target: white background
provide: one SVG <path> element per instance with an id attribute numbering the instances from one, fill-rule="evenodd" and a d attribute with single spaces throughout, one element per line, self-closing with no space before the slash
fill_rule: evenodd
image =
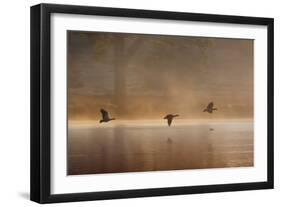
<path id="1" fill-rule="evenodd" d="M 216 0 L 209 1 L 197 0 L 191 1 L 185 0 L 181 1 L 177 0 L 160 1 L 144 0 L 115 0 L 88 1 L 84 0 L 54 1 L 45 1 L 1 1 L 1 18 L 0 47 L 1 56 L 0 67 L 0 92 L 1 96 L 0 109 L 0 115 L 1 125 L 0 135 L 2 142 L 0 146 L 0 193 L 1 197 L 0 202 L 0 206 L 36 206 L 37 204 L 28 200 L 29 194 L 29 99 L 29 7 L 40 2 L 56 3 L 79 4 L 97 6 L 105 6 L 135 8 L 144 9 L 167 10 L 191 12 L 227 14 L 236 15 L 275 17 L 275 57 L 280 57 L 281 17 L 279 1 L 248 1 L 238 0 L 234 1 Z M 242 192 L 219 193 L 147 198 L 130 199 L 74 203 L 55 204 L 51 206 L 126 206 L 195 206 L 225 206 L 232 207 L 249 205 L 254 206 L 263 206 L 268 205 L 277 206 L 281 201 L 280 175 L 281 171 L 280 153 L 280 142 L 279 137 L 281 132 L 278 126 L 281 117 L 279 105 L 281 105 L 281 99 L 278 94 L 281 88 L 280 71 L 276 69 L 281 67 L 281 63 L 280 59 L 275 58 L 275 106 L 275 152 L 275 190 L 265 190 Z"/>

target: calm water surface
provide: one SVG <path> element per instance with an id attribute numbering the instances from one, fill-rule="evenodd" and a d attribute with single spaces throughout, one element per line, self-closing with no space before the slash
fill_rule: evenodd
<path id="1" fill-rule="evenodd" d="M 213 168 L 253 166 L 253 125 L 252 121 L 238 120 L 233 121 L 224 121 L 207 123 L 203 122 L 192 123 L 183 121 L 178 125 L 174 124 L 171 128 L 163 124 L 149 124 L 139 121 L 131 125 L 121 124 L 112 125 L 86 124 L 70 124 L 68 132 L 68 175 L 104 173 L 129 172 L 171 170 Z"/>

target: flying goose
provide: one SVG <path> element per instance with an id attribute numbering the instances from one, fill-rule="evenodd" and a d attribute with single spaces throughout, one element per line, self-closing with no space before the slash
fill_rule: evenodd
<path id="1" fill-rule="evenodd" d="M 115 118 L 109 118 L 109 115 L 107 111 L 103 109 L 100 110 L 100 111 L 102 115 L 102 120 L 101 118 L 100 123 L 104 122 L 108 122 L 112 120 L 115 120 Z"/>
<path id="2" fill-rule="evenodd" d="M 212 102 L 210 102 L 207 107 L 202 111 L 204 112 L 213 113 L 214 110 L 219 110 L 216 108 L 212 108 L 214 107 L 214 103 Z"/>
<path id="3" fill-rule="evenodd" d="M 174 114 L 169 114 L 165 116 L 164 119 L 167 119 L 168 125 L 169 127 L 171 125 L 173 118 L 178 117 L 176 116 L 180 116 L 178 114 L 172 115 Z"/>

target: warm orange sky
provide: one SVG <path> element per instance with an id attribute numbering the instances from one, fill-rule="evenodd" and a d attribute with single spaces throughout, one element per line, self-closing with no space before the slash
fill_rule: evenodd
<path id="1" fill-rule="evenodd" d="M 106 108 L 112 115 L 122 119 L 146 119 L 162 117 L 168 113 L 179 113 L 181 118 L 209 118 L 211 116 L 201 111 L 212 100 L 219 109 L 212 117 L 219 118 L 251 118 L 253 111 L 253 40 L 217 38 L 203 38 L 175 36 L 128 34 L 113 33 L 68 31 L 68 111 L 70 119 L 100 119 L 99 108 Z"/>

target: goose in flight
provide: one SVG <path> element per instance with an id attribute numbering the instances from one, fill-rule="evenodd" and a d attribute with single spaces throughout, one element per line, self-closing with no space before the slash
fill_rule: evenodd
<path id="1" fill-rule="evenodd" d="M 115 120 L 115 118 L 109 118 L 109 115 L 107 111 L 103 109 L 100 110 L 100 111 L 102 115 L 102 120 L 101 118 L 100 123 L 104 122 L 108 122 L 112 120 Z"/>
<path id="2" fill-rule="evenodd" d="M 178 114 L 172 115 L 174 114 L 169 114 L 165 116 L 164 119 L 167 119 L 168 125 L 169 127 L 171 125 L 173 118 L 178 117 L 176 116 L 180 116 Z"/>
<path id="3" fill-rule="evenodd" d="M 212 102 L 210 102 L 207 107 L 202 111 L 204 112 L 213 113 L 214 110 L 219 110 L 216 108 L 214 108 L 214 103 Z"/>

